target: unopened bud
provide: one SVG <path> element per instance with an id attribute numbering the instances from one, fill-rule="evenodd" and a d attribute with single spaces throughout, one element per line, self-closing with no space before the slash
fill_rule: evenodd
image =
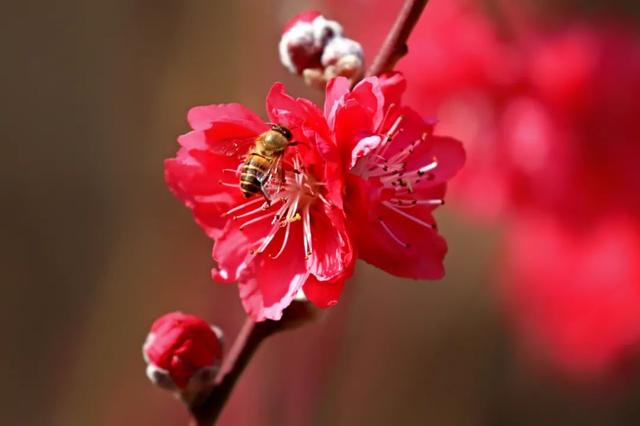
<path id="1" fill-rule="evenodd" d="M 313 68 L 319 68 L 321 65 L 321 60 L 324 49 L 331 39 L 342 34 L 342 27 L 335 21 L 328 20 L 317 11 L 308 11 L 300 14 L 289 21 L 285 27 L 279 45 L 280 58 L 283 65 L 293 73 L 302 74 L 304 69 Z"/>
<path id="2" fill-rule="evenodd" d="M 341 76 L 353 79 L 360 77 L 363 72 L 364 62 L 364 54 L 361 44 L 351 39 L 342 37 L 335 38 L 326 46 L 321 59 L 321 63 L 325 68 L 325 77 L 328 80 L 336 76 Z"/>
<path id="3" fill-rule="evenodd" d="M 197 317 L 179 312 L 172 312 L 159 318 L 154 322 L 143 346 L 143 355 L 147 365 L 147 375 L 152 382 L 160 387 L 187 395 L 195 395 L 202 389 L 210 387 L 222 361 L 222 332 L 216 327 L 212 327 L 203 320 Z"/>
<path id="4" fill-rule="evenodd" d="M 316 11 L 302 12 L 295 17 L 286 25 L 279 44 L 279 51 L 282 64 L 292 73 L 302 75 L 306 83 L 311 86 L 323 88 L 328 80 L 336 76 L 344 76 L 354 81 L 362 75 L 364 63 L 363 49 L 359 43 L 351 39 L 344 37 L 342 26 L 335 21 L 329 20 Z"/>

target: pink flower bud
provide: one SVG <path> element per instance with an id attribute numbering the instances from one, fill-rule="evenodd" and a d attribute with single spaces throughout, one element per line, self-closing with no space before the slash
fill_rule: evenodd
<path id="1" fill-rule="evenodd" d="M 279 52 L 281 61 L 285 67 L 293 73 L 302 74 L 303 70 L 311 68 L 321 68 L 321 60 L 325 46 L 335 37 L 342 36 L 342 28 L 340 24 L 335 21 L 329 20 L 316 11 L 308 11 L 299 14 L 289 21 L 285 27 L 279 45 Z"/>
<path id="2" fill-rule="evenodd" d="M 328 80 L 336 76 L 343 76 L 352 79 L 358 78 L 364 71 L 364 53 L 360 43 L 345 37 L 335 37 L 326 45 L 321 58 L 321 63 L 325 70 L 325 78 Z"/>
<path id="3" fill-rule="evenodd" d="M 222 355 L 221 331 L 216 327 L 212 327 L 200 318 L 178 312 L 172 312 L 162 316 L 154 322 L 143 346 L 143 355 L 147 365 L 147 375 L 152 382 L 161 387 L 172 390 L 184 390 L 188 387 L 198 387 L 211 383 L 221 363 Z"/>

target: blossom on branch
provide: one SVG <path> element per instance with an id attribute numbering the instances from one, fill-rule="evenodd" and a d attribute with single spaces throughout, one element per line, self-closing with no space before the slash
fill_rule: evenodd
<path id="1" fill-rule="evenodd" d="M 212 105 L 192 108 L 187 117 L 193 130 L 177 139 L 181 147 L 175 158 L 165 161 L 165 178 L 170 189 L 192 210 L 195 220 L 215 242 L 212 255 L 217 264 L 212 273 L 214 280 L 225 283 L 238 282 L 241 300 L 247 313 L 256 321 L 280 319 L 284 311 L 301 289 L 310 301 L 324 308 L 337 302 L 344 280 L 351 275 L 354 258 L 350 237 L 347 232 L 342 199 L 344 184 L 338 165 L 338 151 L 333 135 L 319 109 L 306 99 L 296 99 L 285 93 L 283 85 L 276 82 L 269 92 L 266 103 L 269 120 L 287 128 L 292 134 L 292 143 L 285 150 L 274 173 L 265 185 L 269 185 L 270 199 L 258 194 L 246 200 L 239 186 L 239 166 L 243 164 L 250 148 L 258 136 L 271 128 L 260 117 L 239 104 Z"/>
<path id="2" fill-rule="evenodd" d="M 444 203 L 447 182 L 460 170 L 466 158 L 461 143 L 451 138 L 433 135 L 434 126 L 409 107 L 403 105 L 401 100 L 406 84 L 403 74 L 393 73 L 377 77 L 370 77 L 360 82 L 351 91 L 348 79 L 338 78 L 328 83 L 325 104 L 325 115 L 334 133 L 340 149 L 343 167 L 347 176 L 345 206 L 350 228 L 362 259 L 394 275 L 418 279 L 438 279 L 444 275 L 443 260 L 447 250 L 446 242 L 438 233 L 432 211 Z"/>

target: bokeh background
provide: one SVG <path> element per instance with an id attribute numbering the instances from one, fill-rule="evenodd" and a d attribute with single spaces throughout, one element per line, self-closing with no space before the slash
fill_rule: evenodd
<path id="1" fill-rule="evenodd" d="M 192 105 L 236 101 L 262 113 L 265 93 L 274 80 L 284 81 L 291 92 L 320 102 L 323 98 L 278 64 L 276 47 L 282 25 L 297 12 L 315 7 L 341 20 L 351 38 L 362 38 L 370 58 L 392 22 L 401 1 L 296 1 L 132 0 L 47 2 L 28 0 L 3 4 L 3 110 L 0 128 L 5 149 L 4 166 L 0 168 L 3 282 L 0 314 L 4 325 L 1 349 L 0 425 L 184 425 L 187 419 L 183 406 L 146 381 L 140 347 L 155 316 L 177 309 L 203 316 L 233 336 L 245 317 L 234 288 L 210 282 L 210 243 L 163 184 L 162 161 L 176 152 L 175 137 L 187 129 L 185 113 Z M 624 370 L 607 365 L 589 377 L 558 367 L 543 346 L 531 344 L 504 296 L 501 264 L 506 260 L 504 241 L 515 230 L 504 220 L 488 221 L 467 213 L 463 202 L 439 209 L 440 228 L 450 243 L 446 278 L 438 283 L 399 280 L 360 262 L 341 302 L 311 325 L 270 339 L 258 353 L 233 394 L 220 425 L 636 425 L 640 420 L 640 381 L 634 356 L 624 353 Z M 530 3 L 516 0 L 463 3 L 498 29 L 499 39 L 517 51 L 521 46 L 511 30 L 534 27 L 541 37 L 579 21 L 603 22 L 637 35 L 639 7 L 632 1 L 562 1 Z M 420 26 L 428 23 L 426 17 L 419 25 L 411 54 L 419 55 L 421 43 L 435 42 Z M 632 159 L 639 141 L 630 135 L 624 146 Z M 432 0 L 425 13 L 438 9 L 446 0 Z M 467 31 L 463 24 L 447 28 L 453 35 Z M 429 93 L 414 93 L 411 99 L 428 98 Z M 619 309 L 632 311 L 640 306 L 627 304 Z M 618 65 L 627 66 L 623 50 Z M 593 335 L 594 349 L 602 343 Z M 514 218 L 515 206 L 505 217 Z"/>

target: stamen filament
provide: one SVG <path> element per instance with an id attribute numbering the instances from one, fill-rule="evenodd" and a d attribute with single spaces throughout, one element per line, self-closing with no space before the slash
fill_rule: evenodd
<path id="1" fill-rule="evenodd" d="M 398 214 L 408 219 L 421 226 L 431 229 L 435 229 L 435 225 L 425 222 L 399 209 L 388 201 L 383 201 L 382 204 L 386 207 Z"/>
<path id="2" fill-rule="evenodd" d="M 405 248 L 409 248 L 410 246 L 409 244 L 399 239 L 391 230 L 388 225 L 384 222 L 383 218 L 379 217 L 378 220 L 381 226 L 394 241 Z"/>
<path id="3" fill-rule="evenodd" d="M 222 214 L 222 217 L 224 217 L 235 212 L 243 209 L 259 202 L 263 200 L 262 199 L 257 197 L 253 199 L 246 202 L 242 203 L 235 207 Z"/>
<path id="4" fill-rule="evenodd" d="M 261 205 L 261 206 L 257 208 L 241 214 L 239 215 L 234 215 L 233 218 L 234 220 L 242 218 L 264 211 L 265 211 L 271 206 L 266 202 Z M 271 205 L 273 205 L 280 200 L 279 199 L 271 201 Z"/>
<path id="5" fill-rule="evenodd" d="M 303 237 L 305 253 L 305 257 L 306 259 L 310 258 L 313 252 L 312 243 L 312 235 L 311 230 L 309 206 L 307 204 L 303 211 Z"/>
<path id="6" fill-rule="evenodd" d="M 291 225 L 291 222 L 287 222 L 286 225 L 285 230 L 285 234 L 280 248 L 276 255 L 270 256 L 273 259 L 277 259 L 284 251 L 289 237 Z"/>
<path id="7" fill-rule="evenodd" d="M 239 183 L 231 183 L 225 182 L 221 180 L 219 180 L 218 183 L 219 185 L 227 187 L 237 188 L 239 187 Z"/>
<path id="8" fill-rule="evenodd" d="M 241 225 L 240 224 L 239 230 L 243 230 L 248 226 L 252 224 L 256 223 L 264 219 L 271 217 L 274 214 L 271 212 L 269 212 L 265 214 L 249 220 Z"/>
<path id="9" fill-rule="evenodd" d="M 429 205 L 436 206 L 445 204 L 443 199 L 428 199 L 424 200 L 412 199 L 405 199 L 393 198 L 389 200 L 389 201 L 398 207 L 404 208 L 408 208 L 413 207 L 417 205 Z"/>

